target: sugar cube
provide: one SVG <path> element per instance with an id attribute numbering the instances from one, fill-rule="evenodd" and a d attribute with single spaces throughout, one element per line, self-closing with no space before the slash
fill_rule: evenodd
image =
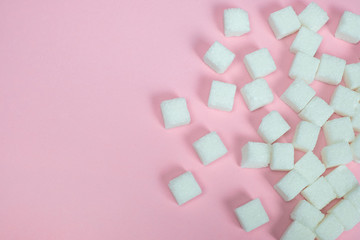
<path id="1" fill-rule="evenodd" d="M 301 192 L 305 199 L 315 206 L 316 208 L 321 209 L 331 202 L 333 200 L 337 197 L 333 190 L 331 186 L 326 180 L 325 178 L 321 176 L 321 177 L 316 180 L 316 181 L 306 188 Z"/>
<path id="2" fill-rule="evenodd" d="M 165 128 L 168 128 L 167 129 L 176 127 L 189 124 L 191 120 L 186 101 L 184 98 L 173 98 L 175 99 L 166 100 L 161 103 L 161 109 L 163 117 Z"/>
<path id="3" fill-rule="evenodd" d="M 355 188 L 344 196 L 344 200 L 345 199 L 351 202 L 353 205 L 358 211 L 360 214 L 360 185 L 357 185 Z"/>
<path id="4" fill-rule="evenodd" d="M 351 147 L 353 154 L 354 161 L 360 163 L 360 135 L 357 135 L 357 136 L 353 142 L 351 143 Z"/>
<path id="5" fill-rule="evenodd" d="M 337 218 L 332 214 L 327 214 L 325 218 L 323 220 L 318 226 L 315 231 L 316 235 L 319 240 L 334 240 L 338 238 L 343 232 L 344 228 Z"/>
<path id="6" fill-rule="evenodd" d="M 269 222 L 269 218 L 264 208 L 263 207 L 259 198 L 257 198 L 235 209 L 235 212 L 238 219 L 243 229 L 247 232 L 251 231 L 255 229 L 268 222 Z"/>
<path id="7" fill-rule="evenodd" d="M 290 127 L 280 114 L 280 113 L 276 111 L 272 111 L 263 118 L 258 129 L 258 133 L 266 143 L 270 143 L 270 144 L 277 140 L 279 138 L 289 130 L 290 130 Z"/>
<path id="8" fill-rule="evenodd" d="M 225 10 L 224 11 L 224 32 L 226 37 L 239 36 L 249 32 L 250 30 L 250 26 L 248 13 L 244 10 L 239 8 L 230 8 Z"/>
<path id="9" fill-rule="evenodd" d="M 344 12 L 341 18 L 335 33 L 335 37 L 354 44 L 358 43 L 360 40 L 360 15 L 353 13 L 349 11 L 344 11 Z"/>
<path id="10" fill-rule="evenodd" d="M 338 143 L 332 144 L 327 146 L 322 149 L 321 153 L 322 157 L 322 160 L 328 169 L 332 167 L 337 166 L 344 164 L 344 165 L 352 161 L 353 157 L 352 151 L 350 145 L 346 142 L 340 142 Z"/>
<path id="11" fill-rule="evenodd" d="M 212 83 L 208 101 L 208 107 L 224 111 L 232 111 L 235 95 L 236 89 L 236 85 L 219 81 L 214 80 Z"/>
<path id="12" fill-rule="evenodd" d="M 296 32 L 301 26 L 301 25 L 297 16 L 294 10 L 291 6 L 289 6 L 270 14 L 268 21 L 271 28 L 276 38 L 279 39 L 283 38 L 291 34 Z"/>
<path id="13" fill-rule="evenodd" d="M 312 230 L 315 230 L 320 221 L 324 218 L 324 214 L 322 212 L 307 201 L 305 200 L 300 200 L 290 215 L 293 220 L 297 221 Z"/>
<path id="14" fill-rule="evenodd" d="M 227 153 L 227 150 L 225 146 L 216 132 L 212 132 L 208 134 L 200 138 L 200 139 L 193 143 L 193 146 L 199 157 L 205 166 L 223 156 Z"/>
<path id="15" fill-rule="evenodd" d="M 243 146 L 242 151 L 242 156 L 241 167 L 246 168 L 258 168 L 267 167 L 270 161 L 271 153 L 271 147 L 269 144 L 257 142 L 248 142 L 247 144 Z"/>
<path id="16" fill-rule="evenodd" d="M 219 73 L 224 73 L 233 61 L 236 55 L 220 43 L 217 41 L 215 41 L 205 54 L 203 59 L 206 64 L 216 72 Z"/>
<path id="17" fill-rule="evenodd" d="M 339 118 L 328 121 L 324 124 L 323 128 L 327 144 L 332 144 L 342 142 L 351 142 L 354 140 L 355 136 L 352 125 L 351 120 L 349 117 L 341 117 L 343 118 Z"/>
<path id="18" fill-rule="evenodd" d="M 194 177 L 192 173 L 188 171 L 177 177 L 171 180 L 168 185 L 169 188 L 176 200 L 179 206 L 194 198 L 202 193 L 202 191 L 200 187 Z"/>
<path id="19" fill-rule="evenodd" d="M 305 226 L 301 223 L 297 221 L 293 221 L 290 225 L 286 230 L 280 239 L 281 240 L 314 240 L 316 236 L 309 228 Z"/>
<path id="20" fill-rule="evenodd" d="M 306 180 L 308 185 L 314 182 L 320 175 L 324 173 L 326 168 L 313 152 L 308 152 L 302 156 L 295 164 L 294 169 L 302 175 Z"/>
<path id="21" fill-rule="evenodd" d="M 250 111 L 253 111 L 266 105 L 272 102 L 274 98 L 271 90 L 269 86 L 266 81 L 266 80 L 260 78 L 253 81 L 247 84 L 242 88 L 241 89 L 241 93 L 245 102 L 247 106 Z"/>
<path id="22" fill-rule="evenodd" d="M 346 61 L 343 59 L 333 56 L 327 54 L 323 54 L 320 60 L 320 62 L 317 73 L 316 74 L 315 79 L 332 85 L 337 85 L 341 82 L 343 74 L 345 69 Z"/>
<path id="23" fill-rule="evenodd" d="M 293 169 L 294 165 L 294 148 L 292 144 L 288 143 L 274 143 L 272 146 L 272 155 L 270 165 L 271 170 L 286 171 Z"/>
<path id="24" fill-rule="evenodd" d="M 314 56 L 320 45 L 322 41 L 322 36 L 317 33 L 316 32 L 311 30 L 306 27 L 301 27 L 299 31 L 290 48 L 290 51 L 293 53 L 301 52 L 311 56 Z"/>
<path id="25" fill-rule="evenodd" d="M 295 170 L 294 169 L 289 172 L 275 185 L 274 184 L 274 188 L 280 195 L 285 201 L 289 201 L 293 199 L 308 185 L 308 181 L 299 173 Z"/>
<path id="26" fill-rule="evenodd" d="M 343 74 L 345 84 L 346 86 L 347 87 L 353 90 L 354 90 L 360 87 L 360 62 L 352 64 L 350 64 L 346 65 L 345 67 L 344 76 Z"/>
<path id="27" fill-rule="evenodd" d="M 324 100 L 319 97 L 315 96 L 311 100 L 299 114 L 299 117 L 302 119 L 310 122 L 321 127 L 325 124 L 325 123 L 330 117 L 334 112 L 333 108 L 327 104 Z"/>
<path id="28" fill-rule="evenodd" d="M 300 150 L 306 152 L 311 151 L 315 148 L 318 138 L 320 130 L 320 127 L 312 123 L 306 121 L 302 121 L 297 125 L 293 139 L 293 144 L 295 149 Z"/>
<path id="29" fill-rule="evenodd" d="M 264 77 L 268 75 L 276 70 L 276 66 L 274 61 L 270 53 L 267 48 L 262 48 L 246 55 L 243 60 L 246 68 L 252 78 L 255 79 L 259 78 Z"/>
<path id="30" fill-rule="evenodd" d="M 307 27 L 313 31 L 317 32 L 321 27 L 325 25 L 329 18 L 326 12 L 318 5 L 314 2 L 312 2 L 298 15 L 299 21 L 300 21 L 302 25 Z"/>
<path id="31" fill-rule="evenodd" d="M 336 113 L 342 116 L 351 116 L 355 115 L 360 99 L 360 94 L 347 88 L 340 85 L 334 90 L 332 97 L 331 98 L 330 104 L 333 108 L 335 112 Z"/>
<path id="32" fill-rule="evenodd" d="M 343 199 L 330 209 L 328 212 L 334 215 L 344 227 L 345 230 L 351 230 L 356 224 L 360 223 L 360 214 L 350 201 Z"/>
<path id="33" fill-rule="evenodd" d="M 342 165 L 340 166 L 339 166 L 331 172 L 325 177 L 326 179 L 332 187 L 338 198 L 342 197 L 349 192 L 355 187 L 359 184 L 358 183 L 357 180 L 353 174 L 346 166 Z"/>
<path id="34" fill-rule="evenodd" d="M 297 52 L 291 66 L 289 73 L 289 77 L 293 79 L 299 78 L 303 80 L 308 84 L 312 83 L 315 77 L 318 68 L 320 63 L 320 60 L 314 57 L 305 54 L 301 52 Z"/>
<path id="35" fill-rule="evenodd" d="M 315 95 L 316 93 L 314 89 L 309 86 L 306 82 L 300 79 L 295 79 L 293 82 L 280 97 L 282 101 L 283 101 L 289 106 L 297 113 L 301 111 L 309 102 Z"/>

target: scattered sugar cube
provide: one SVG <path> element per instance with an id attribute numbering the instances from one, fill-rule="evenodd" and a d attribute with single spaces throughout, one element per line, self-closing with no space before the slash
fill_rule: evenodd
<path id="1" fill-rule="evenodd" d="M 323 128 L 327 144 L 332 144 L 342 142 L 351 142 L 354 140 L 355 136 L 352 125 L 351 120 L 349 117 L 341 117 L 343 118 L 339 118 L 328 121 L 324 124 Z"/>
<path id="2" fill-rule="evenodd" d="M 289 201 L 293 199 L 308 185 L 308 181 L 299 173 L 295 170 L 294 169 L 289 172 L 275 185 L 274 184 L 274 188 L 280 195 L 285 201 Z"/>
<path id="3" fill-rule="evenodd" d="M 318 68 L 320 63 L 320 60 L 314 57 L 305 54 L 301 52 L 296 53 L 296 54 L 291 66 L 289 73 L 289 77 L 293 79 L 299 78 L 303 80 L 308 84 L 312 83 L 315 77 Z"/>
<path id="4" fill-rule="evenodd" d="M 248 14 L 245 10 L 238 8 L 230 8 L 225 10 L 224 11 L 224 32 L 226 37 L 239 36 L 249 32 L 250 30 L 250 26 Z"/>
<path id="5" fill-rule="evenodd" d="M 253 111 L 266 105 L 272 102 L 274 98 L 271 90 L 269 86 L 266 81 L 266 80 L 260 78 L 253 81 L 247 84 L 242 88 L 241 89 L 241 93 L 247 106 L 250 111 Z"/>
<path id="6" fill-rule="evenodd" d="M 293 144 L 295 149 L 300 150 L 306 152 L 313 151 L 316 145 L 320 131 L 320 127 L 312 123 L 306 121 L 302 121 L 297 125 L 293 139 Z"/>
<path id="7" fill-rule="evenodd" d="M 334 215 L 344 227 L 345 230 L 350 230 L 356 225 L 360 222 L 360 214 L 350 201 L 343 199 L 334 206 L 327 212 Z"/>
<path id="8" fill-rule="evenodd" d="M 208 101 L 208 107 L 224 111 L 232 111 L 233 107 L 236 90 L 236 85 L 219 81 L 214 80 L 212 83 Z"/>
<path id="9" fill-rule="evenodd" d="M 300 21 L 302 25 L 307 27 L 313 31 L 317 32 L 321 27 L 325 25 L 329 18 L 326 12 L 318 5 L 314 2 L 312 2 L 298 15 L 299 21 Z"/>
<path id="10" fill-rule="evenodd" d="M 317 226 L 319 223 L 324 217 L 325 216 L 321 211 L 305 200 L 300 200 L 290 215 L 293 220 L 297 221 L 307 227 L 313 231 L 314 231 Z"/>
<path id="11" fill-rule="evenodd" d="M 353 154 L 354 161 L 360 163 L 360 135 L 357 135 L 357 136 L 353 142 L 351 143 L 351 147 Z"/>
<path id="12" fill-rule="evenodd" d="M 315 95 L 316 93 L 314 89 L 309 86 L 306 82 L 300 79 L 295 79 L 293 82 L 280 97 L 282 101 L 283 101 L 289 106 L 297 113 L 301 111 L 309 102 Z"/>
<path id="13" fill-rule="evenodd" d="M 300 223 L 297 221 L 293 221 L 290 225 L 286 230 L 280 239 L 281 240 L 314 240 L 316 236 L 310 229 L 301 223 Z"/>
<path id="14" fill-rule="evenodd" d="M 306 188 L 301 192 L 305 199 L 315 206 L 316 208 L 321 209 L 323 208 L 333 200 L 337 197 L 333 190 L 331 186 L 326 180 L 325 178 L 321 176 L 321 177 L 316 180 L 316 181 Z"/>
<path id="15" fill-rule="evenodd" d="M 173 98 L 175 99 L 166 100 L 161 103 L 161 109 L 163 117 L 165 128 L 168 129 L 180 126 L 189 124 L 191 120 L 186 101 L 184 98 Z"/>
<path id="16" fill-rule="evenodd" d="M 260 49 L 255 51 L 251 53 L 246 55 L 243 60 L 246 68 L 252 78 L 255 79 L 259 78 L 264 77 L 268 75 L 276 70 L 276 66 L 274 61 L 270 53 L 267 48 L 262 48 Z"/>
<path id="17" fill-rule="evenodd" d="M 205 54 L 203 59 L 206 64 L 216 72 L 219 73 L 224 73 L 231 64 L 235 58 L 235 54 L 228 49 L 220 43 L 216 41 L 215 41 Z"/>
<path id="18" fill-rule="evenodd" d="M 343 232 L 344 228 L 337 218 L 332 214 L 328 214 L 319 225 L 316 229 L 315 232 L 319 240 L 334 240 L 338 238 Z"/>
<path id="19" fill-rule="evenodd" d="M 289 130 L 290 130 L 290 127 L 280 114 L 280 113 L 276 111 L 272 111 L 263 118 L 257 132 L 262 138 L 266 143 L 270 143 L 270 144 L 277 140 L 279 138 Z"/>
<path id="20" fill-rule="evenodd" d="M 326 179 L 333 188 L 334 191 L 339 199 L 349 192 L 355 187 L 359 184 L 358 183 L 357 180 L 353 174 L 346 166 L 342 165 L 340 166 L 339 166 L 331 172 L 325 177 Z"/>
<path id="21" fill-rule="evenodd" d="M 247 232 L 251 231 L 255 229 L 268 222 L 269 222 L 269 218 L 264 208 L 263 207 L 259 198 L 257 198 L 235 209 L 235 212 L 238 219 L 243 229 Z"/>
<path id="22" fill-rule="evenodd" d="M 294 167 L 294 169 L 302 175 L 306 180 L 308 185 L 314 182 L 321 175 L 325 172 L 326 168 L 313 152 L 308 152 L 302 156 L 296 163 Z"/>
<path id="23" fill-rule="evenodd" d="M 354 44 L 358 43 L 360 40 L 360 15 L 353 13 L 349 11 L 344 11 L 344 12 L 340 20 L 339 24 L 335 33 L 335 37 Z"/>
<path id="24" fill-rule="evenodd" d="M 257 142 L 248 142 L 247 144 L 243 146 L 242 151 L 242 156 L 241 167 L 246 168 L 258 168 L 267 167 L 270 161 L 271 153 L 271 147 L 269 144 Z"/>
<path id="25" fill-rule="evenodd" d="M 291 34 L 296 32 L 301 26 L 301 25 L 297 16 L 294 10 L 291 6 L 289 6 L 270 14 L 268 21 L 271 28 L 274 33 L 274 34 L 277 39 L 281 39 Z"/>
<path id="26" fill-rule="evenodd" d="M 322 36 L 317 33 L 316 32 L 311 30 L 306 27 L 301 27 L 299 31 L 290 48 L 290 51 L 293 53 L 301 52 L 311 56 L 314 56 L 320 45 L 322 41 Z"/>
<path id="27" fill-rule="evenodd" d="M 316 125 L 320 126 L 320 127 L 324 125 L 325 123 L 330 117 L 334 112 L 333 108 L 327 104 L 324 100 L 319 97 L 316 96 L 312 98 L 312 99 L 299 114 L 299 117 L 304 120 L 308 121 L 315 124 Z"/>
<path id="28" fill-rule="evenodd" d="M 168 185 L 170 189 L 178 204 L 179 205 L 181 205 L 194 198 L 202 193 L 202 191 L 200 187 L 196 181 L 192 173 L 188 171 L 181 175 L 171 180 Z"/>
<path id="29" fill-rule="evenodd" d="M 225 146 L 216 132 L 212 132 L 208 134 L 200 138 L 200 139 L 193 143 L 193 146 L 204 165 L 207 165 L 223 156 L 227 153 L 227 150 Z"/>
<path id="30" fill-rule="evenodd" d="M 332 85 L 337 85 L 341 82 L 343 74 L 345 69 L 346 61 L 343 59 L 333 56 L 327 54 L 323 54 L 320 60 L 320 62 L 317 73 L 316 74 L 315 79 Z"/>
<path id="31" fill-rule="evenodd" d="M 360 214 L 360 185 L 357 185 L 353 190 L 345 195 L 344 198 L 345 199 L 351 202 L 353 205 L 358 211 Z"/>
<path id="32" fill-rule="evenodd" d="M 322 161 L 323 161 L 327 168 L 338 166 L 343 164 L 344 165 L 352 161 L 353 157 L 352 151 L 350 145 L 346 142 L 341 142 L 330 145 L 329 145 L 323 148 L 321 152 L 322 157 Z"/>
<path id="33" fill-rule="evenodd" d="M 344 77 L 344 81 L 346 86 L 347 87 L 353 90 L 354 90 L 360 87 L 360 61 L 359 63 L 349 64 L 345 66 L 345 69 L 343 77 Z"/>
<path id="34" fill-rule="evenodd" d="M 273 170 L 283 171 L 287 171 L 293 169 L 294 165 L 294 148 L 292 144 L 288 143 L 274 143 L 272 146 L 272 151 L 270 167 Z"/>
<path id="35" fill-rule="evenodd" d="M 347 88 L 343 86 L 339 85 L 334 91 L 334 92 L 331 98 L 330 104 L 333 108 L 335 112 L 336 113 L 342 116 L 351 116 L 355 115 L 360 99 L 360 94 Z"/>

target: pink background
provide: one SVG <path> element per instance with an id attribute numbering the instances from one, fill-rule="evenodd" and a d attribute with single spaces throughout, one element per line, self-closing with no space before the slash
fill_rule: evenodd
<path id="1" fill-rule="evenodd" d="M 262 141 L 256 132 L 262 117 L 272 110 L 278 110 L 293 128 L 279 140 L 290 143 L 299 117 L 278 98 L 292 81 L 287 75 L 294 55 L 288 51 L 295 34 L 279 41 L 275 39 L 267 23 L 268 14 L 291 4 L 297 13 L 301 12 L 309 1 L 253 1 L 157 0 L 118 1 L 114 0 L 65 0 L 59 1 L 37 0 L 1 0 L 0 6 L 0 240 L 20 240 L 84 239 L 88 240 L 179 239 L 278 239 L 290 223 L 289 214 L 301 197 L 285 203 L 272 187 L 286 173 L 260 169 L 243 169 L 239 167 L 242 146 L 248 141 Z M 273 103 L 250 114 L 237 91 L 233 113 L 221 112 L 207 108 L 208 93 L 213 79 L 234 83 L 240 88 L 251 80 L 242 62 L 244 55 L 262 47 L 268 47 L 279 69 L 266 78 L 276 97 Z M 345 59 L 350 63 L 358 62 L 360 54 L 359 45 L 353 45 L 334 38 L 335 30 L 344 9 L 360 14 L 360 5 L 357 0 L 327 1 L 316 1 L 330 16 L 329 22 L 319 32 L 324 38 L 316 57 L 325 52 Z M 259 196 L 270 218 L 270 223 L 246 234 L 237 221 L 232 209 Z M 161 101 L 176 97 L 186 97 L 193 122 L 189 126 L 168 130 L 164 129 L 159 105 Z M 202 166 L 191 144 L 209 131 L 217 131 L 230 151 L 227 155 L 208 166 Z M 186 170 L 191 170 L 204 190 L 201 196 L 180 207 L 176 203 L 167 187 L 168 181 Z M 252 31 L 244 37 L 224 38 L 222 20 L 223 10 L 230 7 L 241 7 L 249 12 Z M 216 39 L 236 53 L 235 61 L 224 75 L 216 74 L 202 62 L 202 56 Z M 319 95 L 328 102 L 334 87 L 314 81 L 313 86 Z M 353 229 L 343 234 L 340 239 L 353 239 L 360 234 L 360 224 Z M 351 162 L 348 166 L 360 181 L 360 165 Z M 318 156 L 325 142 L 322 131 L 315 152 Z M 300 158 L 303 153 L 297 152 L 296 159 Z"/>

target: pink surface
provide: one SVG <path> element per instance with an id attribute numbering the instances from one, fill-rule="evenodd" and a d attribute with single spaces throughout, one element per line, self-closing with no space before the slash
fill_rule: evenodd
<path id="1" fill-rule="evenodd" d="M 176 1 L 160 0 L 154 1 L 76 0 L 51 1 L 39 0 L 1 0 L 0 5 L 0 125 L 0 239 L 8 240 L 83 239 L 89 240 L 146 239 L 150 240 L 169 239 L 278 239 L 290 223 L 289 214 L 301 196 L 286 204 L 272 187 L 286 173 L 260 169 L 241 169 L 241 147 L 248 141 L 261 141 L 256 131 L 262 117 L 272 110 L 278 110 L 293 128 L 279 140 L 290 143 L 299 117 L 278 98 L 292 81 L 287 75 L 294 56 L 288 51 L 295 34 L 280 41 L 275 39 L 267 23 L 268 14 L 291 4 L 297 13 L 301 12 L 309 1 L 210 1 L 198 0 Z M 233 112 L 229 113 L 209 109 L 206 104 L 212 79 L 234 83 L 240 88 L 251 80 L 242 62 L 244 55 L 262 47 L 268 47 L 279 70 L 265 78 L 275 93 L 275 102 L 250 114 L 237 91 Z M 327 1 L 316 1 L 329 13 L 330 21 L 318 32 L 325 38 L 316 56 L 326 53 L 344 58 L 350 63 L 357 62 L 360 55 L 359 45 L 353 45 L 334 38 L 335 29 L 344 9 L 360 14 L 360 5 L 357 0 Z M 232 209 L 259 196 L 270 218 L 270 223 L 246 234 L 237 221 Z M 203 189 L 204 194 L 179 208 L 167 187 L 168 181 L 186 170 L 192 171 Z M 187 99 L 192 119 L 191 125 L 170 130 L 164 129 L 160 109 L 160 101 L 175 97 L 183 97 Z M 191 144 L 209 131 L 217 131 L 230 151 L 226 156 L 206 167 L 202 165 Z M 222 22 L 223 10 L 230 7 L 241 7 L 249 12 L 252 31 L 244 37 L 224 38 Z M 216 39 L 236 53 L 236 59 L 224 75 L 216 74 L 203 63 L 201 59 L 206 50 Z M 314 81 L 313 86 L 319 95 L 328 102 L 334 87 Z M 360 235 L 360 224 L 353 229 L 343 234 L 340 239 L 354 239 Z M 360 181 L 360 164 L 351 163 L 347 165 Z M 315 151 L 317 156 L 324 145 L 323 132 Z M 297 151 L 296 160 L 303 154 Z"/>

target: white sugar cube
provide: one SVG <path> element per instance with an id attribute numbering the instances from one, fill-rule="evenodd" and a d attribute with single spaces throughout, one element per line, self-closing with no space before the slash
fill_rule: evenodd
<path id="1" fill-rule="evenodd" d="M 312 99 L 299 114 L 299 117 L 304 120 L 311 122 L 320 127 L 324 125 L 325 123 L 330 117 L 334 112 L 333 108 L 327 104 L 324 100 L 319 97 L 316 96 L 312 98 Z"/>
<path id="2" fill-rule="evenodd" d="M 312 2 L 298 15 L 299 21 L 300 21 L 302 25 L 307 27 L 313 31 L 317 32 L 321 27 L 325 25 L 329 18 L 326 12 L 318 5 L 314 2 Z"/>
<path id="3" fill-rule="evenodd" d="M 290 127 L 280 114 L 280 113 L 276 111 L 272 111 L 263 118 L 258 129 L 258 133 L 266 143 L 272 143 L 275 141 L 288 131 L 290 130 Z"/>
<path id="4" fill-rule="evenodd" d="M 255 51 L 251 53 L 246 55 L 243 60 L 246 68 L 252 78 L 255 79 L 259 78 L 264 77 L 268 75 L 276 70 L 276 66 L 274 61 L 270 53 L 267 48 L 262 48 L 260 49 Z"/>
<path id="5" fill-rule="evenodd" d="M 248 14 L 245 10 L 238 8 L 230 8 L 225 10 L 224 11 L 224 32 L 226 37 L 239 36 L 249 32 L 250 30 L 250 26 Z"/>
<path id="6" fill-rule="evenodd" d="M 354 44 L 358 43 L 360 40 L 360 15 L 348 11 L 344 11 L 337 28 L 335 35 L 335 37 Z"/>
<path id="7" fill-rule="evenodd" d="M 306 82 L 300 79 L 297 79 L 293 81 L 293 82 L 280 97 L 282 101 L 283 101 L 289 106 L 297 113 L 301 111 L 309 102 L 315 95 L 316 93 L 314 89 L 309 86 Z"/>
<path id="8" fill-rule="evenodd" d="M 319 223 L 324 217 L 324 215 L 321 211 L 305 200 L 300 200 L 294 209 L 291 214 L 291 219 L 295 220 L 312 230 L 316 230 L 315 229 Z"/>
<path id="9" fill-rule="evenodd" d="M 293 169 L 294 165 L 294 148 L 292 144 L 288 143 L 274 143 L 272 146 L 272 153 L 271 157 L 270 168 L 273 170 L 283 171 L 287 171 Z"/>
<path id="10" fill-rule="evenodd" d="M 344 81 L 346 86 L 347 87 L 354 90 L 360 87 L 360 61 L 359 63 L 349 64 L 345 66 L 345 69 L 343 77 L 344 77 Z"/>
<path id="11" fill-rule="evenodd" d="M 190 200 L 194 198 L 202 193 L 202 191 L 191 172 L 188 171 L 181 175 L 171 180 L 168 185 L 170 189 L 178 204 L 181 205 Z"/>
<path id="12" fill-rule="evenodd" d="M 291 6 L 287 7 L 272 13 L 269 17 L 268 21 L 271 28 L 276 38 L 279 39 L 283 38 L 291 34 L 296 32 L 301 26 L 301 25 L 297 16 L 294 10 Z"/>
<path id="13" fill-rule="evenodd" d="M 322 41 L 322 36 L 315 32 L 305 27 L 301 27 L 299 31 L 290 48 L 290 51 L 293 53 L 301 52 L 311 56 L 314 56 L 320 45 Z"/>
<path id="14" fill-rule="evenodd" d="M 260 78 L 253 81 L 247 84 L 242 88 L 241 89 L 241 93 L 245 102 L 247 106 L 250 111 L 253 111 L 266 105 L 272 102 L 274 98 L 271 90 L 269 86 L 266 81 L 266 80 Z"/>
<path id="15" fill-rule="evenodd" d="M 235 209 L 235 212 L 238 219 L 243 229 L 247 232 L 251 231 L 255 229 L 268 222 L 269 222 L 269 218 L 264 208 L 263 207 L 259 198 L 257 198 Z"/>
<path id="16" fill-rule="evenodd" d="M 302 156 L 296 163 L 294 167 L 294 169 L 302 175 L 306 180 L 308 185 L 314 182 L 321 175 L 325 172 L 326 168 L 313 152 L 308 152 Z"/>
<path id="17" fill-rule="evenodd" d="M 339 199 L 349 192 L 355 187 L 359 184 L 358 183 L 357 180 L 353 174 L 346 166 L 342 165 L 340 166 L 339 166 L 331 172 L 325 177 L 326 179 L 330 184 L 333 188 L 334 191 Z"/>
<path id="18" fill-rule="evenodd" d="M 353 142 L 351 143 L 351 147 L 353 154 L 354 161 L 360 163 L 360 135 L 357 135 L 357 136 Z"/>
<path id="19" fill-rule="evenodd" d="M 360 94 L 347 88 L 343 86 L 339 85 L 334 91 L 332 96 L 331 99 L 330 104 L 333 108 L 335 112 L 336 113 L 342 116 L 351 116 L 355 115 L 360 99 Z"/>
<path id="20" fill-rule="evenodd" d="M 341 82 L 343 74 L 345 69 L 346 61 L 343 59 L 333 56 L 327 54 L 323 54 L 320 60 L 320 62 L 317 73 L 316 74 L 315 79 L 332 85 L 337 85 Z"/>
<path id="21" fill-rule="evenodd" d="M 314 57 L 305 54 L 301 52 L 298 52 L 295 56 L 295 57 L 292 63 L 289 73 L 289 77 L 293 79 L 294 79 L 298 78 L 303 80 L 308 84 L 312 83 L 314 79 L 320 63 L 320 60 Z"/>
<path id="22" fill-rule="evenodd" d="M 306 152 L 311 151 L 315 148 L 318 138 L 320 130 L 320 127 L 312 123 L 306 121 L 302 121 L 297 125 L 293 139 L 293 144 L 295 149 L 300 150 Z"/>
<path id="23" fill-rule="evenodd" d="M 227 150 L 225 146 L 216 132 L 212 132 L 208 134 L 200 138 L 200 139 L 193 143 L 193 146 L 204 165 L 207 165 L 223 156 L 227 153 Z"/>
<path id="24" fill-rule="evenodd" d="M 355 188 L 344 196 L 344 199 L 346 199 L 352 203 L 353 205 L 358 211 L 360 214 L 360 185 L 357 185 Z"/>
<path id="25" fill-rule="evenodd" d="M 280 195 L 285 201 L 289 201 L 293 199 L 308 185 L 308 181 L 299 173 L 295 170 L 294 169 L 289 172 L 275 185 L 274 184 L 274 188 Z"/>
<path id="26" fill-rule="evenodd" d="M 355 207 L 351 202 L 345 199 L 343 199 L 330 209 L 328 212 L 334 215 L 344 227 L 345 230 L 350 230 L 356 225 L 360 222 L 360 214 Z"/>
<path id="27" fill-rule="evenodd" d="M 161 109 L 163 117 L 165 128 L 168 128 L 167 129 L 176 127 L 189 124 L 191 120 L 186 101 L 184 98 L 176 98 L 174 99 L 166 100 L 161 103 Z"/>
<path id="28" fill-rule="evenodd" d="M 269 164 L 271 156 L 271 147 L 269 144 L 257 142 L 248 142 L 247 144 L 243 146 L 242 150 L 242 154 L 241 167 L 246 168 L 258 168 L 267 167 Z"/>
<path id="29" fill-rule="evenodd" d="M 293 221 L 286 230 L 283 234 L 280 240 L 314 240 L 316 236 L 310 229 L 301 223 L 300 223 L 297 221 Z"/>
<path id="30" fill-rule="evenodd" d="M 351 142 L 354 140 L 355 136 L 352 125 L 351 120 L 349 117 L 341 117 L 343 118 L 339 118 L 328 121 L 324 124 L 323 128 L 327 144 L 332 144 L 342 142 Z"/>
<path id="31" fill-rule="evenodd" d="M 321 152 L 322 158 L 322 160 L 328 169 L 335 166 L 344 165 L 352 161 L 353 157 L 352 151 L 350 145 L 346 142 L 341 142 L 330 145 L 329 145 L 323 148 Z"/>
<path id="32" fill-rule="evenodd" d="M 323 220 L 318 226 L 315 231 L 316 235 L 319 240 L 334 240 L 338 238 L 343 232 L 344 228 L 337 218 L 332 214 L 327 214 L 327 215 Z"/>
<path id="33" fill-rule="evenodd" d="M 316 208 L 321 209 L 331 202 L 333 200 L 337 197 L 333 190 L 331 186 L 326 180 L 325 178 L 321 176 L 321 177 L 316 180 L 316 181 L 306 188 L 301 192 L 305 199 L 315 206 Z"/>
<path id="34" fill-rule="evenodd" d="M 236 85 L 219 81 L 214 80 L 212 83 L 208 101 L 208 107 L 224 111 L 232 111 L 233 107 L 236 90 Z"/>
<path id="35" fill-rule="evenodd" d="M 236 55 L 220 43 L 216 41 L 215 41 L 211 47 L 210 47 L 206 53 L 203 58 L 204 62 L 217 73 L 224 73 L 233 61 Z"/>

